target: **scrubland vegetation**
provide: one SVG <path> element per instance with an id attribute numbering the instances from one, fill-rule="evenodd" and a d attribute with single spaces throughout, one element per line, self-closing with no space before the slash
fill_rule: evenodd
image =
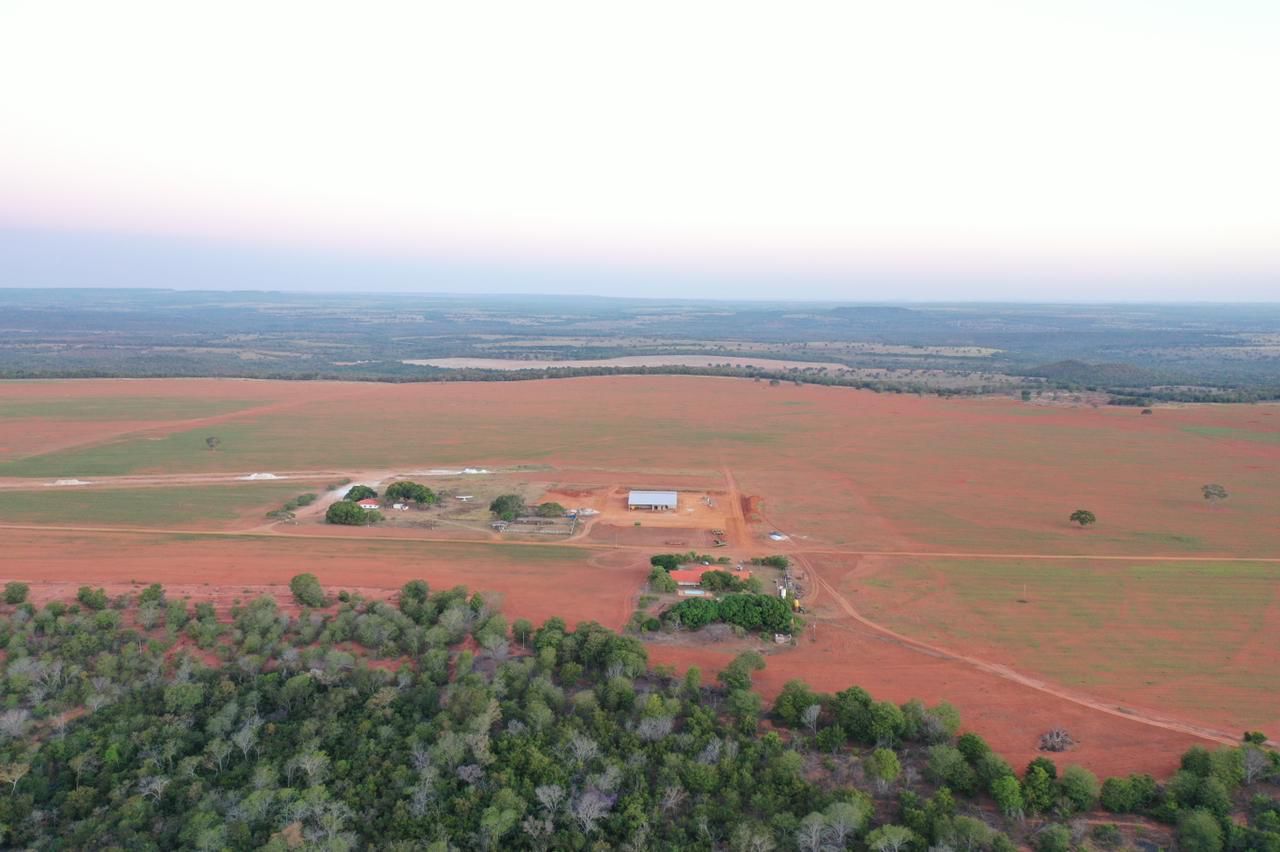
<path id="1" fill-rule="evenodd" d="M 1280 762 L 1255 732 L 1238 748 L 1188 751 L 1179 773 L 1164 786 L 1148 776 L 1108 779 L 1040 757 L 1019 774 L 963 726 L 953 707 L 879 701 L 857 686 L 829 696 L 793 680 L 768 712 L 751 682 L 766 660 L 745 652 L 706 685 L 695 668 L 683 675 L 649 667 L 643 644 L 594 624 L 508 622 L 483 596 L 458 588 L 433 593 L 422 580 L 407 583 L 394 603 L 326 592 L 314 576 L 298 575 L 291 585 L 298 612 L 266 597 L 235 605 L 226 621 L 209 605 L 170 598 L 158 584 L 119 599 L 85 586 L 74 601 L 32 606 L 22 583 L 9 583 L 1 628 L 4 708 L 0 715 L 1 843 L 22 848 L 602 849 L 1014 849 L 1019 842 L 1046 849 L 1115 845 L 1128 835 L 1107 820 L 1071 821 L 1100 807 L 1118 814 L 1141 814 L 1174 827 L 1182 849 L 1280 849 L 1280 807 L 1275 798 Z"/>

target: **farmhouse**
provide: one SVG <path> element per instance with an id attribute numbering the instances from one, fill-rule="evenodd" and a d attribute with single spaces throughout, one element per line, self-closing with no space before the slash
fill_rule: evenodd
<path id="1" fill-rule="evenodd" d="M 377 499 L 367 498 L 362 500 L 358 501 L 357 505 L 366 510 L 377 510 L 381 507 Z"/>
<path id="2" fill-rule="evenodd" d="M 628 510 L 664 511 L 677 509 L 677 491 L 644 491 L 634 490 L 629 492 L 628 501 Z"/>

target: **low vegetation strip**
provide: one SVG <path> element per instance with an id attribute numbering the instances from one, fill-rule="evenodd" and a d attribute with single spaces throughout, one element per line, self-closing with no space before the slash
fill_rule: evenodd
<path id="1" fill-rule="evenodd" d="M 10 523 L 91 524 L 141 526 L 145 527 L 222 524 L 249 517 L 261 517 L 263 510 L 298 494 L 299 485 L 295 482 L 287 483 L 262 482 L 251 484 L 224 484 L 122 489 L 90 487 L 78 488 L 36 488 L 21 490 L 0 489 L 0 516 Z"/>

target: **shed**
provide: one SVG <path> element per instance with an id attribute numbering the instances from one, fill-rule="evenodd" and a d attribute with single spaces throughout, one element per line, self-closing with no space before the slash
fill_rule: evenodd
<path id="1" fill-rule="evenodd" d="M 676 491 L 650 491 L 634 490 L 629 492 L 628 499 L 628 506 L 629 510 L 663 511 L 676 509 L 678 500 Z"/>
<path id="2" fill-rule="evenodd" d="M 358 501 L 357 505 L 366 510 L 378 510 L 380 507 L 380 503 L 375 499 L 368 498 Z"/>

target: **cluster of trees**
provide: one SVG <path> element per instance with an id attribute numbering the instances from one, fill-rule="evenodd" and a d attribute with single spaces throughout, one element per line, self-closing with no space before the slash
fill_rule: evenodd
<path id="1" fill-rule="evenodd" d="M 398 481 L 388 485 L 384 492 L 385 500 L 399 502 L 411 502 L 421 506 L 433 505 L 439 501 L 439 496 L 430 488 L 422 484 L 410 481 Z"/>
<path id="2" fill-rule="evenodd" d="M 769 556 L 753 558 L 750 562 L 754 565 L 758 565 L 776 568 L 780 570 L 784 570 L 789 567 L 790 563 L 789 558 L 783 555 L 773 555 Z"/>
<path id="3" fill-rule="evenodd" d="M 508 621 L 483 598 L 460 587 L 435 592 L 422 580 L 407 583 L 393 603 L 325 592 L 314 576 L 300 575 L 290 584 L 302 613 L 289 616 L 268 596 L 232 606 L 230 623 L 217 619 L 212 605 L 169 598 L 159 585 L 101 603 L 100 590 L 88 589 L 84 602 L 10 605 L 0 618 L 0 780 L 0 844 L 8 848 L 377 849 L 669 849 L 922 851 L 929 848 L 1013 851 L 1009 830 L 1043 849 L 1069 849 L 1073 833 L 1053 823 L 1101 801 L 1117 812 L 1143 812 L 1177 823 L 1181 849 L 1280 849 L 1280 804 L 1267 796 L 1245 801 L 1249 824 L 1234 823 L 1221 795 L 1280 773 L 1280 761 L 1253 742 L 1220 752 L 1189 751 L 1179 774 L 1163 788 L 1143 776 L 1099 784 L 1089 773 L 1038 758 L 1020 779 L 975 735 L 955 736 L 961 722 L 953 707 L 880 702 L 856 687 L 826 696 L 797 681 L 787 684 L 772 709 L 782 731 L 759 732 L 764 706 L 751 681 L 765 663 L 758 653 L 740 654 L 707 686 L 695 666 L 682 677 L 649 666 L 643 644 L 592 623 Z M 962 798 L 989 791 L 1009 816 L 992 821 Z M 1035 812 L 1047 820 L 1028 829 L 1019 816 Z M 317 610 L 336 596 L 336 612 Z"/>
<path id="4" fill-rule="evenodd" d="M 751 593 L 737 593 L 715 599 L 707 598 L 688 598 L 667 609 L 662 616 L 663 621 L 675 628 L 699 629 L 709 624 L 719 622 L 734 625 L 748 631 L 760 631 L 774 633 L 791 633 L 795 624 L 795 615 L 787 601 L 771 595 Z"/>
<path id="5" fill-rule="evenodd" d="M 499 519 L 510 522 L 532 513 L 538 517 L 551 518 L 563 517 L 567 511 L 564 506 L 556 502 L 545 502 L 530 508 L 522 496 L 515 494 L 506 494 L 495 498 L 491 503 L 489 509 L 492 514 Z"/>
<path id="6" fill-rule="evenodd" d="M 666 571 L 677 570 L 681 565 L 690 564 L 729 564 L 731 560 L 725 556 L 715 557 L 705 554 L 700 554 L 695 551 L 690 551 L 686 553 L 672 553 L 656 554 L 650 557 L 650 565 L 659 567 Z"/>

